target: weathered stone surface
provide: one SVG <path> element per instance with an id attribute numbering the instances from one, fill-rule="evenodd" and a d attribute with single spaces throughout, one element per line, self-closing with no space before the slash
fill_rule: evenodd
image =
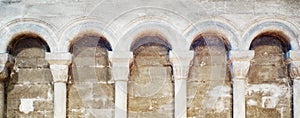
<path id="1" fill-rule="evenodd" d="M 227 51 L 225 46 L 221 39 L 215 36 L 202 36 L 192 45 L 195 51 L 194 57 L 191 63 L 192 66 L 190 67 L 189 76 L 187 83 L 187 117 L 198 117 L 213 118 L 217 117 L 224 118 L 232 118 L 232 92 L 231 85 L 230 74 L 228 66 L 226 59 L 227 59 L 226 55 Z"/>
<path id="2" fill-rule="evenodd" d="M 38 69 L 34 68 L 36 69 L 19 69 L 17 75 L 16 73 L 16 78 L 13 78 L 12 82 L 11 83 L 19 84 L 26 83 L 35 84 L 33 83 L 38 84 L 47 84 L 52 82 L 53 80 L 52 81 L 52 76 L 49 68 L 42 69 Z"/>
<path id="3" fill-rule="evenodd" d="M 246 92 L 246 116 L 251 118 L 255 118 L 257 117 L 261 118 L 266 117 L 291 117 L 291 96 L 292 92 L 291 83 L 287 75 L 287 67 L 284 61 L 284 52 L 287 47 L 283 47 L 284 44 L 276 37 L 266 36 L 262 36 L 256 38 L 252 43 L 252 48 L 255 52 L 254 58 L 250 67 L 247 87 Z"/>
<path id="4" fill-rule="evenodd" d="M 110 68 L 106 67 L 73 67 L 72 72 L 74 81 L 79 82 L 107 82 L 111 80 L 111 77 Z"/>
<path id="5" fill-rule="evenodd" d="M 88 42 L 89 38 L 87 36 L 87 39 L 82 41 L 76 42 L 72 50 L 73 52 L 72 70 L 71 72 L 72 80 L 72 84 L 68 84 L 68 92 L 67 117 L 72 118 L 82 117 L 97 118 L 101 117 L 102 118 L 112 118 L 113 116 L 115 104 L 114 106 L 114 84 L 108 83 L 111 79 L 111 73 L 109 65 L 107 49 L 102 47 L 96 47 L 98 42 L 91 43 L 93 42 Z"/>
<path id="6" fill-rule="evenodd" d="M 22 41 L 14 44 L 15 48 L 10 52 L 15 56 L 15 60 L 14 69 L 16 69 L 14 74 L 7 84 L 9 85 L 6 89 L 7 99 L 7 106 L 6 111 L 7 117 L 20 117 L 25 118 L 38 117 L 42 117 L 49 118 L 53 117 L 53 93 L 52 76 L 49 68 L 49 65 L 45 59 L 44 60 L 45 55 L 45 51 L 42 45 L 38 40 L 40 39 L 23 39 L 21 38 L 27 37 L 25 36 L 20 38 L 23 40 Z M 24 44 L 20 43 L 23 42 Z"/>
<path id="7" fill-rule="evenodd" d="M 168 49 L 162 45 L 152 44 L 148 44 L 141 46 L 134 50 L 134 60 L 131 66 L 130 71 L 130 79 L 128 83 L 128 117 L 132 118 L 135 117 L 156 117 L 161 118 L 163 117 L 168 118 L 173 117 L 174 113 L 174 86 L 172 78 L 172 69 L 168 57 Z"/>
<path id="8" fill-rule="evenodd" d="M 222 40 L 231 46 L 230 51 L 236 51 L 239 53 L 249 49 L 249 45 L 253 39 L 262 33 L 273 36 L 278 37 L 282 36 L 280 40 L 291 46 L 289 50 L 299 50 L 299 33 L 300 19 L 299 14 L 300 4 L 299 0 L 180 0 L 176 1 L 172 0 L 133 0 L 127 1 L 91 0 L 0 0 L 0 25 L 1 29 L 0 34 L 0 47 L 1 53 L 8 53 L 21 58 L 30 57 L 24 63 L 20 61 L 16 63 L 16 70 L 27 68 L 48 68 L 45 61 L 33 61 L 39 58 L 43 58 L 45 46 L 42 44 L 48 44 L 49 48 L 47 51 L 52 52 L 68 52 L 68 48 L 74 48 L 73 43 L 80 54 L 73 53 L 75 57 L 79 57 L 78 61 L 78 65 L 93 64 L 97 66 L 108 62 L 100 60 L 103 56 L 97 57 L 97 51 L 95 57 L 87 59 L 84 57 L 93 57 L 95 49 L 101 36 L 106 37 L 108 42 L 112 44 L 113 51 L 129 51 L 130 44 L 133 44 L 136 38 L 149 33 L 150 35 L 161 34 L 165 41 L 170 43 L 173 51 L 187 50 L 194 38 L 204 33 L 215 34 L 219 36 L 224 36 Z M 279 86 L 283 84 L 293 86 L 297 92 L 298 84 L 291 84 L 286 69 L 282 68 L 284 52 L 278 55 L 274 53 L 269 53 L 265 55 L 261 52 L 263 58 L 252 61 L 252 66 L 249 73 L 249 79 L 245 79 L 248 72 L 248 63 L 237 61 L 231 66 L 233 79 L 237 79 L 239 83 L 248 82 L 249 86 L 260 84 L 275 84 Z M 202 83 L 214 80 L 218 81 L 223 79 L 223 75 L 227 79 L 227 71 L 223 69 L 218 70 L 218 68 L 227 68 L 224 66 L 212 65 L 223 62 L 209 58 L 203 58 L 223 54 L 218 51 L 214 54 L 203 51 L 194 51 L 199 53 L 198 60 L 194 59 L 195 63 L 191 69 L 190 73 L 189 82 Z M 247 116 L 250 117 L 289 117 L 271 108 L 251 107 L 247 110 L 256 115 Z M 140 60 L 136 57 L 136 62 L 146 65 L 151 64 L 158 66 L 160 65 L 159 61 L 163 61 L 165 51 L 157 54 L 163 57 L 154 58 L 150 55 L 146 60 L 156 60 L 155 62 Z M 114 76 L 114 80 L 121 81 L 122 85 L 128 81 L 127 66 L 125 66 L 113 72 L 122 72 L 121 76 Z M 75 110 L 70 112 L 69 117 L 93 117 L 91 113 L 86 113 L 84 110 L 80 111 Z M 138 113 L 133 116 L 129 113 L 130 117 L 168 117 L 162 114 L 153 112 L 154 113 Z M 290 109 L 295 113 L 293 117 L 298 117 L 300 112 L 298 107 L 299 99 L 295 91 L 293 101 L 294 109 Z M 37 112 L 35 116 L 26 116 L 19 112 L 9 111 L 14 113 L 5 117 L 48 117 Z M 91 36 L 87 38 L 83 38 L 83 42 L 76 43 L 74 37 L 81 38 L 90 33 L 96 33 L 100 36 Z M 236 101 L 244 101 L 243 94 L 244 90 L 236 90 L 240 95 L 236 96 Z M 100 117 L 111 116 L 112 111 L 108 110 L 102 110 Z M 244 106 L 236 111 L 239 114 L 236 118 L 244 117 Z M 225 117 L 226 115 L 215 114 L 208 112 L 206 117 Z M 296 80 L 299 74 L 298 69 L 289 74 Z M 142 81 L 138 80 L 139 85 L 146 85 L 150 79 L 147 77 Z M 121 111 L 126 111 L 126 106 L 125 102 L 119 102 L 123 104 Z M 273 48 L 274 45 L 269 45 L 268 50 L 276 50 L 280 48 Z M 210 45 L 217 50 L 225 50 L 218 46 Z M 175 74 L 173 76 L 181 79 L 187 77 Z M 262 48 L 257 50 L 257 53 L 266 50 Z M 245 88 L 244 83 L 236 88 Z M 97 75 L 104 75 L 101 70 Z M 27 84 L 17 83 L 26 86 L 30 85 L 24 81 Z M 31 34 L 29 38 L 23 34 Z M 16 35 L 18 40 L 12 40 Z M 208 49 L 202 48 L 197 47 L 201 50 L 206 50 Z M 281 107 L 284 112 L 285 114 L 285 107 Z M 51 112 L 46 112 L 43 114 L 51 114 Z M 85 115 L 76 116 L 77 113 Z M 129 65 L 125 60 L 124 65 Z M 211 66 L 200 66 L 206 64 Z M 7 83 L 14 81 L 10 81 L 5 84 L 11 86 Z M 5 77 L 10 76 L 7 73 Z M 290 46 L 286 45 L 282 48 Z M 84 48 L 91 47 L 91 49 Z"/>
<path id="9" fill-rule="evenodd" d="M 92 83 L 77 83 L 73 85 L 69 85 L 68 92 L 68 116 L 71 117 L 84 117 L 90 114 L 89 116 L 92 117 L 98 117 L 102 116 L 95 112 L 95 110 L 105 110 L 105 109 L 114 111 L 114 85 L 112 84 L 94 83 L 90 82 Z M 108 116 L 110 117 L 114 116 L 112 114 Z"/>

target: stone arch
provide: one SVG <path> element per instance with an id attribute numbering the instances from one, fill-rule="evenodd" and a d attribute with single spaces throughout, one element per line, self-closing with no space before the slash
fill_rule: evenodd
<path id="1" fill-rule="evenodd" d="M 130 47 L 130 51 L 134 51 L 134 50 L 143 45 L 149 43 L 156 43 L 166 47 L 170 50 L 172 49 L 172 47 L 166 39 L 164 39 L 164 37 L 157 33 L 152 33 L 148 32 L 150 33 L 144 33 L 139 35 L 136 39 L 136 40 L 133 41 Z"/>
<path id="2" fill-rule="evenodd" d="M 283 38 L 285 42 L 287 42 L 289 46 L 290 44 L 290 49 L 295 50 L 299 49 L 299 38 L 297 33 L 299 32 L 294 24 L 290 23 L 290 22 L 279 19 L 267 19 L 256 22 L 249 27 L 249 29 L 247 29 L 242 38 L 243 39 L 241 44 L 244 44 L 241 47 L 242 50 L 248 50 L 250 47 L 252 42 L 255 38 L 257 36 L 261 34 L 267 34 L 275 36 L 275 35 Z"/>
<path id="3" fill-rule="evenodd" d="M 76 47 L 76 43 L 80 42 L 84 42 L 79 46 L 95 47 L 100 46 L 105 48 L 109 51 L 112 51 L 112 48 L 110 44 L 107 39 L 103 36 L 95 32 L 84 32 L 82 33 L 77 36 L 73 38 L 74 39 L 70 41 L 70 45 L 68 51 L 72 53 L 73 53 L 73 48 Z M 85 39 L 86 38 L 89 40 L 84 41 Z"/>
<path id="4" fill-rule="evenodd" d="M 202 34 L 214 34 L 223 37 L 225 42 L 229 49 L 234 50 L 239 49 L 239 44 L 241 37 L 240 39 L 240 34 L 236 28 L 226 21 L 222 19 L 214 19 L 216 20 L 211 20 L 199 21 L 199 22 L 194 24 L 193 26 L 192 24 L 184 34 L 185 37 L 190 45 L 194 42 L 195 39 Z"/>
<path id="5" fill-rule="evenodd" d="M 53 31 L 54 28 L 49 24 L 40 20 L 34 19 L 16 19 L 12 21 L 3 26 L 0 31 L 0 35 L 1 35 L 0 39 L 0 43 L 2 44 L 0 48 L 0 52 L 5 52 L 7 51 L 7 47 L 11 41 L 11 39 L 18 34 L 27 33 L 25 32 L 30 32 L 40 36 L 49 46 L 49 49 L 53 52 L 58 51 L 56 47 L 57 47 L 57 38 L 54 32 Z"/>
<path id="6" fill-rule="evenodd" d="M 192 42 L 190 46 L 190 50 L 195 50 L 196 47 L 202 45 L 210 45 L 214 46 L 213 42 L 209 43 L 211 42 L 207 42 L 210 41 L 204 38 L 206 36 L 210 36 L 220 39 L 220 41 L 225 45 L 223 45 L 226 50 L 227 51 L 231 50 L 231 47 L 228 41 L 221 35 L 214 33 L 205 33 L 198 35 Z"/>
<path id="7" fill-rule="evenodd" d="M 130 72 L 128 84 L 128 117 L 135 117 L 139 116 L 144 117 L 148 116 L 155 117 L 161 116 L 162 117 L 174 117 L 174 104 L 173 106 L 174 98 L 174 86 L 172 76 L 172 67 L 169 59 L 169 55 L 170 45 L 162 39 L 156 35 L 152 36 L 144 35 L 138 39 L 134 41 L 131 48 L 133 52 L 134 57 L 132 62 L 130 65 Z M 143 105 L 139 104 L 143 101 Z"/>
<path id="8" fill-rule="evenodd" d="M 147 35 L 152 36 L 164 37 L 165 38 L 161 38 L 166 42 L 169 42 L 169 44 L 172 48 L 172 50 L 188 50 L 188 45 L 184 37 L 180 33 L 173 29 L 173 27 L 168 24 L 157 19 L 147 19 L 149 20 L 144 20 L 138 23 L 132 24 L 129 28 L 127 32 L 121 37 L 116 46 L 116 51 L 130 51 L 133 45 L 132 44 L 137 38 L 143 36 Z"/>
<path id="9" fill-rule="evenodd" d="M 172 10 L 163 8 L 163 7 L 144 6 L 142 7 L 131 8 L 121 13 L 115 18 L 109 22 L 107 27 L 113 29 L 118 39 L 115 46 L 116 50 L 123 51 L 129 51 L 130 49 L 131 43 L 136 37 L 143 32 L 158 32 L 165 37 L 168 41 L 173 47 L 173 50 L 188 50 L 188 45 L 185 38 L 182 36 L 182 32 L 190 25 L 191 21 L 185 17 L 177 13 Z M 131 15 L 136 14 L 138 15 Z"/>
<path id="10" fill-rule="evenodd" d="M 72 40 L 69 51 L 72 53 L 72 62 L 69 68 L 69 75 L 70 77 L 68 85 L 67 113 L 68 118 L 69 117 L 113 117 L 114 111 L 114 84 L 112 80 L 111 73 L 111 65 L 108 58 L 108 51 L 112 50 L 110 45 L 106 38 L 96 33 L 86 33 L 78 36 Z M 104 114 L 99 114 L 99 112 L 107 112 Z"/>
<path id="11" fill-rule="evenodd" d="M 47 60 L 45 60 L 45 52 L 50 51 L 49 47 L 46 42 L 37 34 L 28 32 L 24 33 L 18 34 L 14 36 L 7 49 L 13 60 L 11 61 L 13 67 L 11 68 L 10 79 L 8 79 L 6 83 L 7 85 L 5 89 L 6 97 L 6 105 L 11 107 L 7 107 L 6 110 L 7 117 L 33 117 L 37 116 L 46 117 L 53 117 L 53 86 L 52 82 L 53 80 L 51 72 Z M 28 104 L 32 104 L 32 107 L 28 108 Z M 19 111 L 19 114 L 14 113 Z M 40 105 L 45 104 L 47 105 Z"/>
<path id="12" fill-rule="evenodd" d="M 289 40 L 286 39 L 289 37 L 283 37 L 286 35 L 281 35 L 281 32 L 271 31 L 273 32 L 265 32 L 258 35 L 252 40 L 250 47 L 251 50 L 254 50 L 255 54 L 253 59 L 252 59 L 248 74 L 248 79 L 246 89 L 246 117 L 274 117 L 276 116 L 291 117 L 292 111 L 292 104 L 291 98 L 292 94 L 291 87 L 292 85 L 288 75 L 287 66 L 285 58 L 286 52 L 291 48 Z M 281 109 L 286 109 L 282 112 Z"/>
<path id="13" fill-rule="evenodd" d="M 187 117 L 217 117 L 221 116 L 232 117 L 232 100 L 231 78 L 230 74 L 227 54 L 229 50 L 228 47 L 223 37 L 217 34 L 206 34 L 198 35 L 191 45 L 191 50 L 194 50 L 194 56 L 192 62 L 191 60 L 187 84 Z M 219 94 L 215 94 L 216 91 Z"/>
<path id="14" fill-rule="evenodd" d="M 30 32 L 22 32 L 24 33 L 16 34 L 9 43 L 8 47 L 7 48 L 7 52 L 12 55 L 15 56 L 17 56 L 18 53 L 20 53 L 20 51 L 26 48 L 39 48 L 45 51 L 46 52 L 50 52 L 50 49 L 46 41 L 43 39 L 38 35 L 34 33 Z M 20 48 L 22 49 L 17 49 Z"/>
<path id="15" fill-rule="evenodd" d="M 61 48 L 59 49 L 62 51 L 69 51 L 73 39 L 77 38 L 79 33 L 81 35 L 86 34 L 96 34 L 100 35 L 106 39 L 110 46 L 110 50 L 112 50 L 113 47 L 115 47 L 117 41 L 115 41 L 116 38 L 114 34 L 113 35 L 113 30 L 112 30 L 101 22 L 100 21 L 86 18 L 80 18 L 76 19 L 69 24 L 66 25 L 60 35 L 60 43 L 59 43 Z"/>

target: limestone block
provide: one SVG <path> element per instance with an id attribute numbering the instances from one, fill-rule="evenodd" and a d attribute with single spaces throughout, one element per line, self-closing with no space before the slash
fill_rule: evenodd
<path id="1" fill-rule="evenodd" d="M 232 107 L 232 95 L 231 84 L 226 83 L 225 81 L 207 80 L 206 81 L 198 82 L 187 82 L 187 109 L 188 117 L 221 117 L 219 116 L 230 118 L 232 114 L 231 115 Z"/>
<path id="2" fill-rule="evenodd" d="M 292 107 L 290 103 L 291 103 L 291 99 L 292 93 L 291 89 L 288 83 L 284 84 L 267 83 L 265 84 L 248 84 L 246 91 L 246 109 L 247 111 L 246 116 L 249 117 L 278 117 L 282 116 L 287 117 L 291 117 L 291 111 Z"/>
<path id="3" fill-rule="evenodd" d="M 19 57 L 15 58 L 15 66 L 19 68 L 45 68 L 49 67 L 49 65 L 47 61 L 43 58 L 37 57 L 39 58 L 33 57 Z"/>
<path id="4" fill-rule="evenodd" d="M 18 53 L 16 57 L 19 58 L 44 58 L 45 56 L 45 50 L 44 50 L 40 48 L 27 48 L 23 49 Z"/>
<path id="5" fill-rule="evenodd" d="M 138 117 L 149 118 L 169 118 L 173 117 L 173 114 L 171 113 L 166 112 L 162 113 L 154 111 L 150 112 L 132 112 L 128 113 L 128 118 L 134 118 Z"/>
<path id="6" fill-rule="evenodd" d="M 143 58 L 135 58 L 134 61 L 136 62 L 133 62 L 137 64 L 135 65 L 141 66 L 145 66 L 149 65 L 156 66 L 166 65 L 170 65 L 170 61 L 169 63 L 167 56 L 161 57 L 163 56 L 151 56 L 147 57 L 143 56 Z"/>
<path id="7" fill-rule="evenodd" d="M 38 108 L 39 111 L 53 111 L 53 101 L 51 100 L 36 100 L 36 102 L 35 100 L 33 104 L 34 108 Z"/>
<path id="8" fill-rule="evenodd" d="M 77 57 L 73 58 L 72 63 L 76 65 L 77 66 L 107 66 L 109 65 L 107 59 L 108 58 L 100 57 L 89 57 L 85 56 L 87 57 Z"/>
<path id="9" fill-rule="evenodd" d="M 25 83 L 29 83 L 27 82 L 34 83 L 47 84 L 52 82 L 52 75 L 50 71 L 50 69 L 19 69 L 18 73 L 17 74 L 17 78 L 13 78 L 16 79 L 11 82 L 14 83 L 21 83 L 19 84 Z"/>
<path id="10" fill-rule="evenodd" d="M 78 67 L 73 67 L 72 71 L 72 75 L 75 82 L 90 82 L 88 81 L 95 82 L 107 82 L 111 79 L 110 68 L 106 67 L 82 67 L 76 66 Z"/>
<path id="11" fill-rule="evenodd" d="M 72 110 L 73 109 L 80 109 L 83 105 L 81 96 L 79 94 L 76 89 L 76 86 L 70 85 L 68 87 L 68 94 L 67 99 L 68 97 L 67 102 L 68 100 L 67 104 L 68 103 L 67 107 L 68 105 L 68 112 L 69 114 Z"/>
<path id="12" fill-rule="evenodd" d="M 47 98 L 52 97 L 53 92 L 52 91 L 52 86 L 51 84 L 45 85 L 42 84 L 38 85 L 22 85 L 19 84 L 15 85 L 10 85 L 8 89 L 7 98 L 10 99 L 14 100 L 15 99 L 27 98 L 44 99 L 49 99 Z"/>
<path id="13" fill-rule="evenodd" d="M 37 58 L 36 66 L 39 68 L 49 68 L 49 64 L 47 60 L 44 59 L 46 58 Z"/>
<path id="14" fill-rule="evenodd" d="M 96 98 L 105 98 L 109 100 L 114 100 L 114 84 L 107 84 L 95 83 L 93 86 L 93 97 Z"/>
<path id="15" fill-rule="evenodd" d="M 15 58 L 15 65 L 13 65 L 19 68 L 36 68 L 36 62 L 37 62 L 36 58 L 26 58 L 28 57 L 23 58 L 19 57 L 21 58 Z"/>

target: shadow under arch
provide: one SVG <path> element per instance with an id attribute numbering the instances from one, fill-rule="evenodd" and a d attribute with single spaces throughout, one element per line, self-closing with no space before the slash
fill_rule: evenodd
<path id="1" fill-rule="evenodd" d="M 223 36 L 218 33 L 206 32 L 207 33 L 202 33 L 196 36 L 192 42 L 189 49 L 194 51 L 194 55 L 192 60 L 190 61 L 190 65 L 187 82 L 187 117 L 217 117 L 221 116 L 232 117 L 232 82 L 228 60 L 228 51 L 232 49 L 228 41 Z"/>
<path id="2" fill-rule="evenodd" d="M 24 49 L 29 48 L 39 48 L 45 50 L 46 52 L 50 52 L 50 49 L 46 41 L 38 35 L 34 33 L 30 32 L 24 32 L 22 33 L 16 34 L 9 43 L 8 47 L 7 48 L 7 52 L 12 55 L 15 56 L 19 53 Z"/>
<path id="3" fill-rule="evenodd" d="M 72 53 L 72 62 L 69 66 L 69 71 L 68 73 L 70 78 L 68 81 L 67 90 L 67 116 L 70 117 L 74 113 L 79 113 L 80 110 L 84 109 L 84 113 L 82 115 L 78 115 L 78 117 L 85 117 L 84 114 L 89 114 L 94 117 L 103 117 L 102 114 L 99 114 L 99 111 L 105 109 L 109 111 L 114 111 L 114 94 L 115 96 L 114 90 L 115 86 L 112 80 L 111 71 L 110 72 L 111 65 L 108 58 L 109 53 L 112 49 L 111 45 L 105 37 L 99 33 L 95 32 L 83 32 L 75 36 L 77 37 L 70 39 L 69 52 Z M 81 104 L 78 104 L 78 106 L 74 106 L 73 103 L 78 101 L 79 98 L 81 100 Z M 110 105 L 102 105 L 96 106 L 93 104 L 100 104 L 105 102 L 105 103 Z M 90 96 L 85 96 L 88 94 L 94 94 Z M 88 87 L 81 87 L 83 86 L 90 86 Z M 75 93 L 78 96 L 74 96 Z"/>
<path id="4" fill-rule="evenodd" d="M 246 103 L 250 103 L 250 101 L 257 104 L 246 104 L 246 113 L 246 117 L 271 117 L 275 116 L 292 117 L 292 82 L 289 76 L 288 71 L 288 65 L 286 59 L 286 53 L 293 47 L 290 41 L 293 40 L 288 38 L 282 31 L 278 31 L 268 30 L 257 35 L 251 40 L 251 44 L 249 49 L 255 51 L 254 57 L 251 61 L 251 64 L 249 68 L 247 82 L 245 98 Z M 277 109 L 286 109 L 280 112 Z M 286 104 L 280 104 L 284 102 Z M 258 114 L 253 114 L 255 112 Z"/>
<path id="5" fill-rule="evenodd" d="M 281 31 L 265 31 L 267 32 L 263 32 L 257 35 L 252 41 L 250 45 L 249 50 L 251 50 L 255 47 L 253 46 L 266 45 L 272 45 L 277 42 L 273 41 L 264 41 L 260 38 L 263 37 L 273 37 L 274 39 L 275 40 L 279 42 L 282 47 L 281 47 L 283 52 L 285 53 L 289 51 L 291 49 L 291 45 L 290 45 L 288 36 L 287 36 Z"/>
<path id="6" fill-rule="evenodd" d="M 277 37 L 280 36 L 282 40 L 283 38 L 285 42 L 285 43 L 290 45 L 290 49 L 295 50 L 299 49 L 299 43 L 297 33 L 298 31 L 294 24 L 290 23 L 290 22 L 279 19 L 268 19 L 260 21 L 254 23 L 242 36 L 242 41 L 243 47 L 240 47 L 244 50 L 248 50 L 251 46 L 252 41 L 258 36 L 262 34 L 266 34 Z"/>
<path id="7" fill-rule="evenodd" d="M 210 46 L 214 46 L 212 45 L 218 46 L 213 42 L 209 43 L 207 39 L 203 38 L 206 36 L 209 36 L 214 37 L 220 39 L 220 41 L 224 44 L 226 51 L 227 51 L 231 50 L 231 46 L 228 40 L 223 36 L 216 33 L 201 33 L 203 34 L 199 34 L 192 42 L 190 46 L 190 50 L 194 50 L 197 46 L 206 46 L 204 45 Z"/>
<path id="8" fill-rule="evenodd" d="M 84 33 L 80 34 L 72 40 L 69 46 L 69 52 L 73 54 L 74 48 L 78 48 L 75 46 L 82 46 L 91 47 L 95 47 L 100 46 L 105 48 L 109 51 L 112 51 L 112 49 L 111 45 L 105 37 L 97 33 Z"/>
<path id="9" fill-rule="evenodd" d="M 132 43 L 130 47 L 130 51 L 133 51 L 139 47 L 143 45 L 150 44 L 148 43 L 153 44 L 159 44 L 167 48 L 169 49 L 167 50 L 172 50 L 172 47 L 170 43 L 160 34 L 157 34 L 159 33 L 152 35 L 154 34 L 150 34 L 144 33 L 142 34 L 135 38 L 135 39 Z"/>

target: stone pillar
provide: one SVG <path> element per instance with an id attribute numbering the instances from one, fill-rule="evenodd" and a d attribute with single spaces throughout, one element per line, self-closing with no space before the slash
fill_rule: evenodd
<path id="1" fill-rule="evenodd" d="M 187 80 L 190 66 L 190 62 L 192 59 L 194 55 L 194 52 L 192 51 L 170 51 L 170 56 L 169 56 L 173 66 L 173 75 L 175 83 L 175 118 L 186 118 L 187 116 L 187 97 L 186 99 L 187 93 Z"/>
<path id="2" fill-rule="evenodd" d="M 300 107 L 299 109 L 300 103 L 300 52 L 299 50 L 295 51 L 296 50 L 291 50 L 287 53 L 287 57 L 291 59 L 289 71 L 290 76 L 293 81 L 293 114 L 294 118 L 300 118 Z"/>
<path id="3" fill-rule="evenodd" d="M 5 108 L 5 102 L 4 104 L 5 96 L 5 91 L 4 80 L 6 76 L 3 76 L 2 74 L 5 67 L 5 65 L 8 59 L 8 53 L 0 53 L 0 71 L 1 75 L 0 80 L 0 118 L 4 118 L 5 110 L 4 112 Z"/>
<path id="4" fill-rule="evenodd" d="M 68 79 L 68 67 L 71 61 L 71 54 L 69 53 L 46 53 L 46 61 L 47 59 L 50 65 L 50 69 L 53 76 L 54 88 L 54 118 L 66 118 L 66 110 L 67 92 L 67 88 L 66 84 Z"/>
<path id="5" fill-rule="evenodd" d="M 254 51 L 250 50 L 248 51 L 230 51 L 229 53 L 231 64 L 231 73 L 233 84 L 233 118 L 245 118 L 246 114 L 245 105 L 245 91 L 247 74 L 249 70 L 250 64 L 250 60 L 253 59 L 254 55 Z"/>
<path id="6" fill-rule="evenodd" d="M 127 82 L 129 79 L 130 67 L 129 69 L 130 61 L 133 56 L 132 52 L 109 52 L 109 56 L 110 60 L 112 63 L 112 73 L 113 79 L 115 83 L 115 118 L 127 118 Z"/>

